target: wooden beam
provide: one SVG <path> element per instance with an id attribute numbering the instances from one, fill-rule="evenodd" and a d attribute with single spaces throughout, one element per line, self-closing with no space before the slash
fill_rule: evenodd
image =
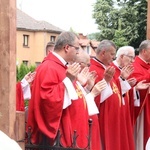
<path id="1" fill-rule="evenodd" d="M 150 0 L 147 0 L 147 39 L 150 39 Z"/>
<path id="2" fill-rule="evenodd" d="M 23 150 L 25 149 L 25 141 L 24 143 L 25 135 L 25 112 L 21 111 L 16 111 L 16 132 L 15 133 L 16 137 L 16 141 L 18 141 L 18 143 L 22 149 Z"/>
<path id="3" fill-rule="evenodd" d="M 16 110 L 16 0 L 0 0 L 0 130 L 1 130 L 11 138 L 15 139 L 15 130 Z"/>

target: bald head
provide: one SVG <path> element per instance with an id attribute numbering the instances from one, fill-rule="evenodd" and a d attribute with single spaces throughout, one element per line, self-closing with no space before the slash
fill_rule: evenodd
<path id="1" fill-rule="evenodd" d="M 90 58 L 89 54 L 82 49 L 80 49 L 78 56 L 77 54 L 76 62 L 80 63 L 82 69 L 85 67 L 89 67 L 90 65 Z"/>

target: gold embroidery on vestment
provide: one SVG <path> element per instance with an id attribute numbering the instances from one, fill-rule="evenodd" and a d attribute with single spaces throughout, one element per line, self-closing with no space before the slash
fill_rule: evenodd
<path id="1" fill-rule="evenodd" d="M 118 88 L 114 82 L 112 82 L 112 87 L 113 93 L 117 94 L 117 95 L 119 99 L 119 103 L 121 107 L 121 97 L 120 92 Z"/>
<path id="2" fill-rule="evenodd" d="M 77 83 L 76 86 L 76 91 L 79 98 L 83 99 L 84 106 L 86 109 L 86 101 L 84 96 L 79 86 L 78 85 Z"/>

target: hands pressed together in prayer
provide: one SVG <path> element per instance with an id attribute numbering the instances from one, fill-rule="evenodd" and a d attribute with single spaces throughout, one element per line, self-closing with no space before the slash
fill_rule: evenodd
<path id="1" fill-rule="evenodd" d="M 75 62 L 76 63 L 70 64 L 69 64 L 67 69 L 66 72 L 66 77 L 67 77 L 73 82 L 77 77 L 77 76 L 81 70 L 80 64 Z"/>
<path id="2" fill-rule="evenodd" d="M 150 83 L 146 83 L 146 80 L 143 80 L 137 83 L 137 80 L 135 78 L 131 78 L 127 80 L 131 87 L 135 86 L 135 88 L 136 90 L 143 90 L 149 88 L 150 87 Z M 136 83 L 137 83 L 137 84 Z"/>
<path id="3" fill-rule="evenodd" d="M 145 84 L 146 80 L 141 80 L 143 81 L 138 82 L 136 86 L 135 85 L 136 90 L 142 90 L 146 89 L 150 87 L 150 83 L 146 83 Z"/>
<path id="4" fill-rule="evenodd" d="M 93 87 L 95 83 L 95 81 L 98 76 L 96 72 L 95 71 L 91 71 L 88 77 L 87 83 L 85 87 L 87 89 L 88 89 L 90 92 Z"/>
<path id="5" fill-rule="evenodd" d="M 104 78 L 107 83 L 109 83 L 113 77 L 115 73 L 115 68 L 112 66 L 108 66 L 110 67 L 107 67 L 104 73 Z"/>
<path id="6" fill-rule="evenodd" d="M 77 79 L 83 87 L 87 84 L 87 82 L 89 79 L 90 74 L 89 69 L 90 68 L 87 67 L 83 68 L 81 72 L 77 75 Z M 94 82 L 95 82 L 95 81 L 94 80 Z M 94 85 L 94 84 L 93 83 L 93 85 Z"/>
<path id="7" fill-rule="evenodd" d="M 94 71 L 92 71 L 90 72 L 88 67 L 86 67 L 77 75 L 77 79 L 84 88 L 85 86 L 87 90 L 88 89 L 90 91 L 94 85 L 95 83 L 95 81 L 97 77 L 97 73 Z"/>
<path id="8" fill-rule="evenodd" d="M 133 87 L 136 83 L 138 81 L 134 78 L 129 78 L 131 79 L 127 79 L 127 80 L 131 87 Z"/>
<path id="9" fill-rule="evenodd" d="M 29 72 L 29 73 L 24 76 L 26 77 L 24 77 L 29 84 L 34 80 L 36 73 L 37 72 Z"/>
<path id="10" fill-rule="evenodd" d="M 91 93 L 93 96 L 94 97 L 95 97 L 101 93 L 106 87 L 107 85 L 107 83 L 104 79 L 96 83 L 92 89 Z"/>
<path id="11" fill-rule="evenodd" d="M 124 67 L 121 69 L 121 74 L 120 75 L 123 79 L 127 79 L 132 73 L 134 70 L 134 69 L 133 65 L 128 65 Z"/>
<path id="12" fill-rule="evenodd" d="M 95 84 L 95 81 L 97 77 L 97 73 L 94 71 L 89 72 L 89 68 L 87 67 L 86 67 L 77 75 L 77 79 L 80 83 L 86 90 L 91 91 L 91 93 L 93 96 L 94 97 L 95 97 L 101 93 L 101 91 L 105 89 L 107 85 L 106 81 L 104 79 Z"/>

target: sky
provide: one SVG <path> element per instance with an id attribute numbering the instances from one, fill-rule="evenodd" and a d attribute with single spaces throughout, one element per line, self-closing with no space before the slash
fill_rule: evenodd
<path id="1" fill-rule="evenodd" d="M 75 32 L 82 33 L 85 35 L 96 32 L 98 31 L 97 26 L 95 23 L 95 21 L 92 17 L 93 10 L 93 6 L 92 5 L 97 1 L 95 0 L 16 0 L 17 2 L 17 8 L 21 9 L 24 12 L 33 18 L 40 21 L 46 21 L 53 25 L 58 27 L 62 29 L 68 31 L 71 27 Z"/>

